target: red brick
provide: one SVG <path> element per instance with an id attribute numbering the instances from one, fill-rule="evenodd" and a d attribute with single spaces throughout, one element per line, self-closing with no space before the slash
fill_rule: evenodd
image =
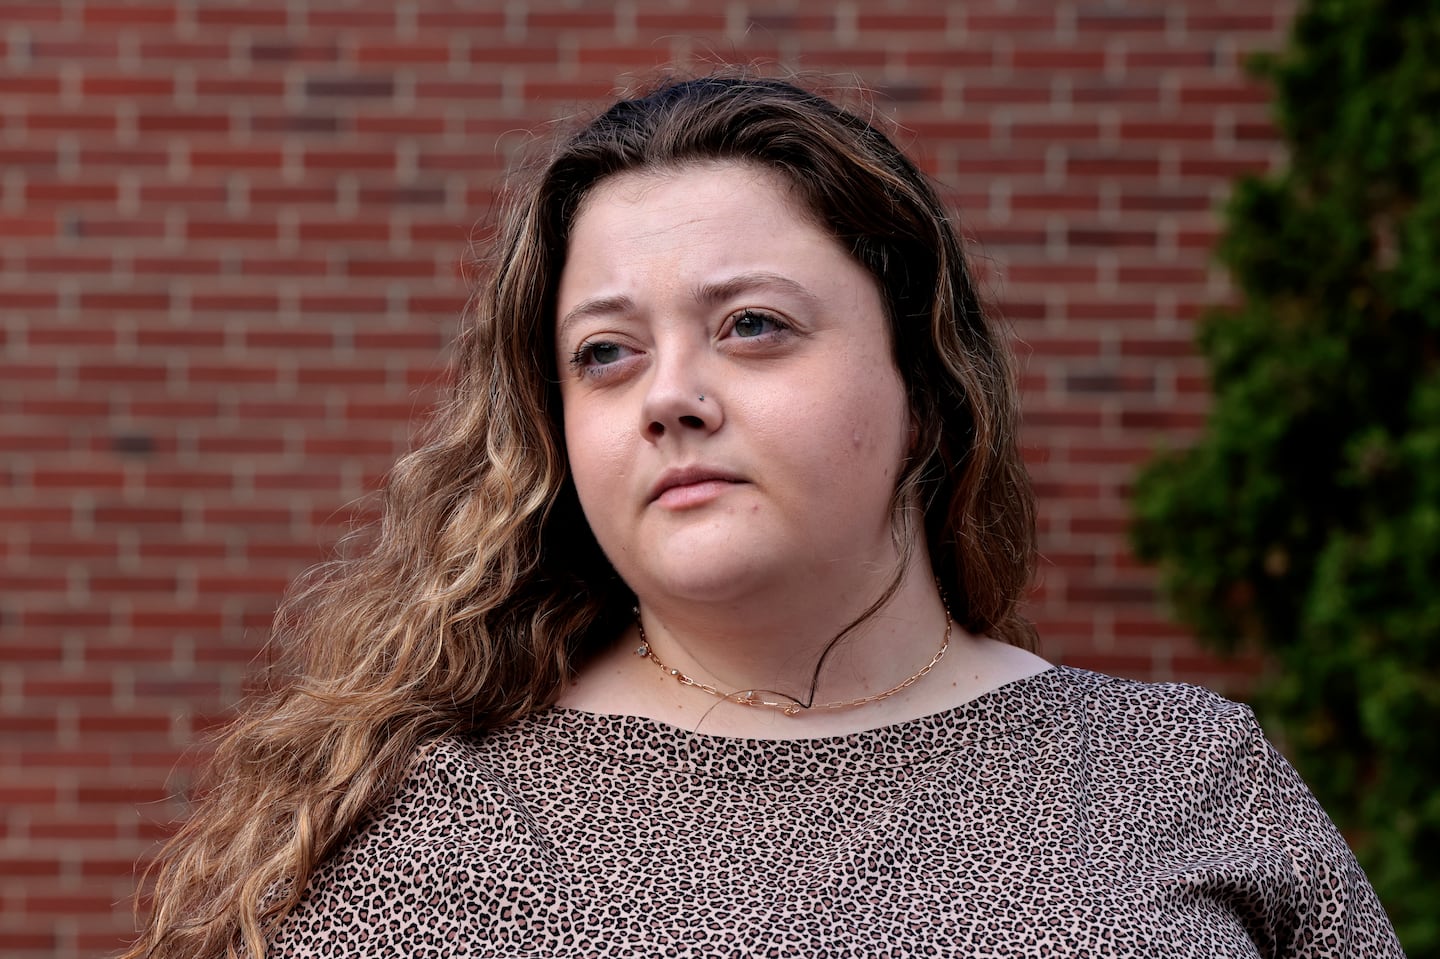
<path id="1" fill-rule="evenodd" d="M 209 384 L 275 384 L 279 379 L 279 371 L 272 365 L 252 366 L 202 364 L 196 363 L 187 367 L 187 375 L 193 382 Z"/>
<path id="2" fill-rule="evenodd" d="M 1215 122 L 1207 118 L 1200 120 L 1140 120 L 1122 121 L 1120 128 L 1120 138 L 1128 142 L 1161 141 L 1172 143 L 1213 140 L 1216 134 Z"/>
<path id="3" fill-rule="evenodd" d="M 302 295 L 300 307 L 304 313 L 384 313 L 388 308 L 388 303 L 383 297 L 354 294 L 328 293 L 321 293 Z"/>
<path id="4" fill-rule="evenodd" d="M 171 346 L 188 347 L 223 346 L 226 341 L 226 334 L 223 330 L 183 327 L 174 328 L 148 328 L 137 331 L 136 340 L 141 347 L 162 347 Z"/>
<path id="5" fill-rule="evenodd" d="M 56 230 L 56 219 L 49 215 L 19 217 L 15 216 L 0 216 L 0 236 L 15 238 L 55 236 Z"/>
<path id="6" fill-rule="evenodd" d="M 284 592 L 290 581 L 290 576 L 250 576 L 246 577 L 228 576 L 200 577 L 197 583 L 197 589 L 204 595 L 224 596 L 242 594 L 258 595 L 277 598 Z"/>
<path id="7" fill-rule="evenodd" d="M 229 57 L 229 47 L 227 43 L 207 41 L 178 41 L 170 39 L 156 40 L 143 38 L 140 45 L 140 57 L 146 61 L 167 61 L 190 62 L 202 64 L 225 63 Z"/>
<path id="8" fill-rule="evenodd" d="M 142 275 L 155 274 L 168 276 L 185 275 L 207 275 L 220 273 L 220 261 L 216 258 L 191 251 L 183 256 L 136 256 L 131 261 L 131 268 L 134 273 Z"/>
<path id="9" fill-rule="evenodd" d="M 301 186 L 278 186 L 257 184 L 249 190 L 249 199 L 251 206 L 280 205 L 288 207 L 299 205 L 318 205 L 333 206 L 337 201 L 337 192 L 334 185 L 318 184 L 309 184 Z"/>
<path id="10" fill-rule="evenodd" d="M 114 896 L 98 892 L 90 895 L 72 894 L 66 895 L 54 894 L 48 895 L 31 892 L 25 896 L 23 907 L 26 913 L 39 916 L 53 915 L 77 918 L 89 916 L 108 915 L 113 911 Z"/>
<path id="11" fill-rule="evenodd" d="M 111 144 L 81 143 L 79 151 L 80 166 L 85 169 L 90 167 L 135 169 L 149 167 L 164 167 L 169 160 L 165 151 L 148 145 L 133 147 L 122 147 Z"/>
<path id="12" fill-rule="evenodd" d="M 113 38 L 99 38 L 93 33 L 83 39 L 52 39 L 47 36 L 38 37 L 30 43 L 28 52 L 31 57 L 41 61 L 52 59 L 77 62 L 98 63 L 117 59 L 119 54 L 119 42 Z"/>
<path id="13" fill-rule="evenodd" d="M 233 240 L 255 240 L 273 244 L 278 238 L 278 227 L 276 223 L 262 220 L 221 220 L 193 219 L 186 223 L 186 234 L 189 239 L 196 240 L 218 239 Z"/>
<path id="14" fill-rule="evenodd" d="M 380 367 L 362 366 L 353 365 L 324 367 L 307 365 L 297 370 L 296 379 L 302 385 L 325 384 L 346 385 L 369 385 L 373 386 L 385 384 L 389 377 L 388 371 Z"/>
<path id="15" fill-rule="evenodd" d="M 6 0 L 5 15 L 7 22 L 17 24 L 59 24 L 65 19 L 66 13 L 65 9 L 49 0 L 42 2 L 23 2 L 23 0 Z"/>
<path id="16" fill-rule="evenodd" d="M 491 79 L 467 79 L 461 80 L 422 78 L 415 83 L 416 97 L 429 101 L 448 99 L 470 102 L 498 99 L 502 89 L 499 81 Z M 482 62 L 495 62 L 499 58 L 485 54 L 476 56 Z M 533 59 L 534 53 L 525 50 L 524 58 Z M 512 49 L 509 58 L 514 59 L 519 55 Z M 478 159 L 472 151 L 472 164 Z M 545 62 L 553 60 L 553 53 Z"/>
<path id="17" fill-rule="evenodd" d="M 168 379 L 169 373 L 165 367 L 122 364 L 81 364 L 77 369 L 77 374 L 81 382 L 105 384 L 132 383 L 161 383 Z"/>
<path id="18" fill-rule="evenodd" d="M 73 232 L 79 237 L 85 239 L 159 239 L 165 235 L 166 225 L 162 218 L 138 219 L 123 217 L 108 217 L 88 213 L 74 221 Z"/>
<path id="19" fill-rule="evenodd" d="M 553 12 L 532 9 L 528 11 L 525 19 L 528 27 L 539 30 L 554 29 L 565 31 L 578 30 L 589 28 L 613 28 L 616 24 L 616 13 L 611 10 L 597 9 L 591 10 L 575 9 Z"/>
<path id="20" fill-rule="evenodd" d="M 48 534 L 34 536 L 29 545 L 29 552 L 35 558 L 58 557 L 73 557 L 102 558 L 115 556 L 119 550 L 117 544 L 112 540 L 92 536 L 83 540 L 67 539 L 51 539 Z M 70 519 L 68 509 L 64 514 L 66 519 Z"/>
<path id="21" fill-rule="evenodd" d="M 338 59 L 340 54 L 338 45 L 334 42 L 314 42 L 292 43 L 267 38 L 251 41 L 249 55 L 252 60 L 261 64 L 284 63 L 332 63 Z"/>
<path id="22" fill-rule="evenodd" d="M 1011 56 L 1011 66 L 1017 71 L 1061 71 L 1065 70 L 1102 71 L 1106 66 L 1108 53 L 1103 46 L 1088 47 L 1062 47 L 1017 47 Z"/>
<path id="23" fill-rule="evenodd" d="M 0 951 L 7 955 L 20 955 L 20 950 L 33 950 L 37 954 L 51 955 L 57 944 L 57 935 L 48 924 L 42 928 L 12 930 L 0 928 Z"/>
<path id="24" fill-rule="evenodd" d="M 257 475 L 254 480 L 254 487 L 258 490 L 280 490 L 288 492 L 306 490 L 334 490 L 337 486 L 337 470 L 327 470 L 320 466 L 315 466 L 312 471 L 302 473 L 296 472 L 268 473 Z M 334 511 L 333 507 L 328 507 L 321 515 L 321 520 L 332 515 Z"/>
<path id="25" fill-rule="evenodd" d="M 110 698 L 115 694 L 115 686 L 111 679 L 82 678 L 68 679 L 50 679 L 32 676 L 26 678 L 22 686 L 22 694 L 28 698 Z"/>
<path id="26" fill-rule="evenodd" d="M 202 183 L 192 182 L 150 182 L 139 185 L 138 196 L 140 203 L 153 206 L 188 207 L 220 206 L 227 202 L 229 196 L 226 186 L 219 182 Z"/>
<path id="27" fill-rule="evenodd" d="M 1284 25 L 1276 11 L 1214 11 L 1202 5 L 1185 12 L 1185 25 L 1187 32 L 1242 32 L 1273 33 Z"/>
<path id="28" fill-rule="evenodd" d="M 113 257 L 108 253 L 100 255 L 70 254 L 56 254 L 47 251 L 27 254 L 23 259 L 23 267 L 26 273 L 65 273 L 71 275 L 97 274 L 102 275 L 109 273 L 113 267 Z M 31 329 L 31 336 L 44 331 Z"/>
<path id="29" fill-rule="evenodd" d="M 393 151 L 349 149 L 316 149 L 306 149 L 303 159 L 304 166 L 307 170 L 350 172 L 365 170 L 372 171 L 386 171 L 393 170 L 395 166 L 395 156 Z"/>
<path id="30" fill-rule="evenodd" d="M 103 26 L 110 27 L 139 24 L 148 25 L 173 25 L 177 19 L 176 5 L 167 3 L 147 4 L 106 4 L 96 3 L 92 1 L 83 6 L 83 23 L 89 27 Z"/>
<path id="31" fill-rule="evenodd" d="M 57 371 L 49 365 L 23 364 L 17 364 L 0 362 L 0 382 L 9 382 L 13 383 L 26 382 L 47 382 L 52 383 L 56 380 Z"/>
<path id="32" fill-rule="evenodd" d="M 155 75 L 141 76 L 118 74 L 101 74 L 89 73 L 82 77 L 80 88 L 82 95 L 86 97 L 99 97 L 112 96 L 125 98 L 151 96 L 168 97 L 174 95 L 174 80 L 171 76 Z"/>
<path id="33" fill-rule="evenodd" d="M 272 76 L 201 76 L 195 80 L 195 92 L 197 96 L 236 99 L 242 99 L 253 106 L 255 102 L 265 100 L 278 100 L 285 95 L 286 87 L 283 78 Z"/>
<path id="34" fill-rule="evenodd" d="M 164 541 L 148 536 L 145 541 L 139 544 L 138 551 L 142 559 L 180 559 L 225 558 L 230 551 L 225 544 L 208 541 L 197 542 Z M 152 484 L 156 488 L 167 488 L 165 483 Z"/>
<path id="35" fill-rule="evenodd" d="M 244 340 L 247 346 L 253 348 L 315 349 L 333 349 L 337 343 L 334 332 L 322 329 L 305 329 L 263 329 L 249 330 L 245 333 Z M 293 415 L 294 405 L 286 405 Z"/>
<path id="36" fill-rule="evenodd" d="M 383 258 L 379 259 L 352 259 L 346 265 L 346 273 L 353 277 L 410 278 L 428 279 L 436 276 L 436 267 L 433 260 L 410 260 L 399 258 Z"/>
<path id="37" fill-rule="evenodd" d="M 249 2 L 237 3 L 231 2 L 208 2 L 197 7 L 194 15 L 198 25 L 228 27 L 241 26 L 284 27 L 288 25 L 289 15 L 286 5 Z"/>
<path id="38" fill-rule="evenodd" d="M 299 235 L 301 241 L 307 243 L 329 240 L 350 243 L 369 241 L 384 242 L 390 238 L 390 228 L 388 223 L 379 221 L 320 221 L 308 219 L 300 224 Z"/>
<path id="39" fill-rule="evenodd" d="M 53 859 L 38 859 L 7 857 L 0 857 L 0 878 L 58 877 L 60 873 L 60 864 Z M 0 932 L 0 948 L 7 945 L 6 935 Z M 14 948 L 17 944 L 12 941 L 7 944 Z M 35 945 L 50 945 L 46 942 Z"/>
<path id="40" fill-rule="evenodd" d="M 56 717 L 52 715 L 33 714 L 16 716 L 0 714 L 0 733 L 11 734 L 44 733 L 53 733 L 57 731 L 58 721 Z"/>
<path id="41" fill-rule="evenodd" d="M 50 130 L 62 132 L 97 134 L 104 132 L 116 132 L 118 123 L 113 112 L 83 112 L 74 112 L 54 110 L 56 111 L 33 112 L 24 119 L 24 124 L 32 130 L 37 132 Z"/>
<path id="42" fill-rule="evenodd" d="M 199 470 L 170 470 L 150 468 L 143 473 L 143 483 L 146 488 L 155 489 L 214 489 L 223 490 L 232 488 L 234 478 L 229 472 L 207 472 Z"/>
<path id="43" fill-rule="evenodd" d="M 260 398 L 243 398 L 235 404 L 235 414 L 243 421 L 254 419 L 276 419 L 322 421 L 326 419 L 330 412 L 330 407 L 324 402 L 303 402 L 291 400 L 278 401 Z"/>
<path id="44" fill-rule="evenodd" d="M 122 470 L 116 469 L 65 469 L 39 468 L 32 473 L 32 484 L 36 487 L 48 490 L 55 488 L 94 488 L 117 489 L 125 484 L 125 476 Z"/>
<path id="45" fill-rule="evenodd" d="M 243 168 L 251 172 L 267 169 L 280 170 L 284 163 L 284 151 L 278 147 L 232 149 L 231 148 L 199 149 L 190 150 L 189 161 L 192 166 L 198 169 L 215 168 L 231 170 Z"/>
<path id="46" fill-rule="evenodd" d="M 385 330 L 357 332 L 354 337 L 354 343 L 357 349 L 393 351 L 398 350 L 418 350 L 426 352 L 434 352 L 443 347 L 449 336 L 439 330 L 431 329 L 408 329 L 406 330 Z M 462 304 L 460 300 L 446 298 L 447 312 L 458 312 Z M 415 298 L 411 298 L 412 305 Z"/>
<path id="47" fill-rule="evenodd" d="M 139 593 L 173 593 L 178 585 L 174 576 L 92 576 L 89 580 L 89 589 L 96 594 L 118 593 L 122 594 Z"/>
<path id="48" fill-rule="evenodd" d="M 97 525 L 124 525 L 151 524 L 178 525 L 181 521 L 183 513 L 179 507 L 167 506 L 143 506 L 127 504 L 98 505 L 94 511 L 94 519 Z"/>
<path id="49" fill-rule="evenodd" d="M 368 9 L 349 7 L 342 9 L 312 8 L 307 11 L 306 22 L 309 27 L 348 29 L 383 28 L 393 28 L 396 24 L 396 17 L 394 11 L 386 10 L 382 4 L 379 8 Z"/>
<path id="50" fill-rule="evenodd" d="M 28 331 L 26 339 L 33 346 L 48 346 L 63 345 L 73 347 L 95 346 L 106 347 L 113 347 L 117 339 L 116 332 L 112 329 L 98 329 L 79 327 L 52 327 L 32 329 Z M 6 375 L 19 375 L 12 373 Z"/>
<path id="51" fill-rule="evenodd" d="M 138 879 L 143 869 L 144 863 L 137 863 L 134 858 L 105 859 L 87 858 L 80 864 L 80 875 L 85 878 L 113 879 L 118 878 L 133 878 Z M 124 804 L 122 799 L 115 804 Z M 102 941 L 109 943 L 108 939 Z"/>
<path id="52" fill-rule="evenodd" d="M 326 260 L 301 257 L 280 259 L 263 256 L 245 256 L 240 263 L 241 272 L 248 276 L 309 276 L 314 277 L 325 276 L 330 269 Z M 382 229 L 382 233 L 389 232 Z"/>
<path id="53" fill-rule="evenodd" d="M 197 441 L 198 451 L 205 454 L 280 454 L 285 452 L 286 444 L 283 438 L 276 436 L 229 436 L 203 435 Z"/>
<path id="54" fill-rule="evenodd" d="M 76 791 L 76 800 L 80 805 L 131 806 L 164 802 L 171 794 L 160 785 L 130 785 L 108 784 L 106 785 L 81 785 Z"/>
<path id="55" fill-rule="evenodd" d="M 386 65 L 411 64 L 444 64 L 450 60 L 450 45 L 444 42 L 424 43 L 387 43 L 366 41 L 357 44 L 351 53 L 356 64 L 363 65 L 381 64 Z"/>

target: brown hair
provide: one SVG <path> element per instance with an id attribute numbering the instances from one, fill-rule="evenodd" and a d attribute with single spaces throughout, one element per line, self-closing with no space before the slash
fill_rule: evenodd
<path id="1" fill-rule="evenodd" d="M 894 349 L 918 432 L 895 501 L 921 506 L 931 564 L 962 627 L 1030 648 L 1034 635 L 1017 608 L 1034 566 L 1033 502 L 1017 443 L 1017 402 L 1009 348 L 985 314 L 948 213 L 924 175 L 875 127 L 824 98 L 784 82 L 740 74 L 663 83 L 645 95 L 620 101 L 565 140 L 505 205 L 482 288 L 473 296 L 458 344 L 455 386 L 420 447 L 400 460 L 387 482 L 379 531 L 361 555 L 324 565 L 295 589 L 278 614 L 276 633 L 295 676 L 252 701 L 219 742 L 195 813 L 160 854 L 150 923 L 126 956 L 263 955 L 266 929 L 295 906 L 314 868 L 395 788 L 420 745 L 446 733 L 495 727 L 552 704 L 580 658 L 612 639 L 629 620 L 633 596 L 594 543 L 567 475 L 552 343 L 555 292 L 573 219 L 584 197 L 601 180 L 622 172 L 725 159 L 762 165 L 785 176 L 805 205 L 875 277 L 888 309 Z"/>

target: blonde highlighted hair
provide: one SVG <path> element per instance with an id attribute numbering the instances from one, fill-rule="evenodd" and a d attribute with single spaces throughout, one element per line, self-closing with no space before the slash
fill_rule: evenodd
<path id="1" fill-rule="evenodd" d="M 1030 648 L 1034 634 L 1017 609 L 1034 567 L 1033 502 L 1017 443 L 1017 401 L 1009 347 L 982 307 L 949 214 L 925 176 L 876 127 L 820 96 L 778 80 L 728 73 L 666 83 L 617 103 L 569 136 L 506 201 L 481 288 L 473 295 L 459 339 L 453 390 L 418 447 L 397 463 L 383 493 L 382 517 L 363 553 L 322 566 L 297 587 L 277 615 L 276 638 L 293 678 L 253 699 L 218 741 L 195 812 L 157 859 L 152 912 L 127 957 L 263 955 L 267 931 L 298 902 L 313 871 L 396 788 L 419 746 L 444 734 L 481 732 L 550 706 L 579 662 L 626 627 L 634 597 L 606 561 L 587 528 L 567 472 L 553 349 L 554 298 L 572 221 L 582 200 L 599 181 L 622 172 L 722 159 L 762 165 L 786 177 L 802 203 L 876 279 L 888 310 L 895 359 L 905 383 L 918 434 L 895 500 L 920 505 L 932 566 L 962 627 Z"/>

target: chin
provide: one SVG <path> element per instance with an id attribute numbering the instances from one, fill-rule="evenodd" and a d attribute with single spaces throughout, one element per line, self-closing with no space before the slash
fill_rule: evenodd
<path id="1" fill-rule="evenodd" d="M 645 568 L 634 570 L 632 575 L 624 577 L 642 600 L 648 596 L 708 605 L 741 602 L 776 583 L 778 571 L 772 564 L 757 562 L 753 553 L 739 558 L 712 551 L 708 555 L 660 556 L 659 562 L 645 564 Z"/>

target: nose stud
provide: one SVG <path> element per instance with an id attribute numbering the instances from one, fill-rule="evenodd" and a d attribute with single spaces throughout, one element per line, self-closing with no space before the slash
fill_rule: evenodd
<path id="1" fill-rule="evenodd" d="M 698 401 L 702 402 L 706 399 L 705 398 L 704 394 L 700 394 L 698 397 Z"/>

